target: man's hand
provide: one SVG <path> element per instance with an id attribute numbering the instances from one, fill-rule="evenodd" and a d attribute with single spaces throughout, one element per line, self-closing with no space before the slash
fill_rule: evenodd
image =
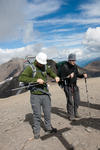
<path id="1" fill-rule="evenodd" d="M 84 78 L 87 78 L 87 74 L 83 74 Z"/>
<path id="2" fill-rule="evenodd" d="M 37 82 L 40 84 L 44 84 L 44 80 L 40 79 L 37 79 Z"/>
<path id="3" fill-rule="evenodd" d="M 69 76 L 69 78 L 73 78 L 74 76 L 74 72 L 72 72 Z"/>
<path id="4" fill-rule="evenodd" d="M 55 77 L 56 82 L 58 83 L 60 80 L 60 78 L 59 77 Z"/>

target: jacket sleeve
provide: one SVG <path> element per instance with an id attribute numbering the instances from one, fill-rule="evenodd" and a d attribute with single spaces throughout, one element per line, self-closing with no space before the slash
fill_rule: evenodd
<path id="1" fill-rule="evenodd" d="M 57 76 L 48 65 L 47 68 L 47 73 L 50 77 L 55 78 Z"/>
<path id="2" fill-rule="evenodd" d="M 80 78 L 84 78 L 84 77 L 83 73 L 80 73 L 78 67 L 76 65 L 77 77 Z"/>
<path id="3" fill-rule="evenodd" d="M 29 66 L 27 67 L 26 67 L 24 71 L 23 71 L 19 77 L 19 81 L 22 82 L 28 83 L 31 82 L 36 82 L 37 80 L 38 79 L 34 77 L 33 79 L 33 72 L 30 66 Z"/>

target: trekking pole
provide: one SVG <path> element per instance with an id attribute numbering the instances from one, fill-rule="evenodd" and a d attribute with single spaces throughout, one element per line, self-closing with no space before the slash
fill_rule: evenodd
<path id="1" fill-rule="evenodd" d="M 18 91 L 16 95 L 20 94 L 21 90 L 24 89 L 31 90 L 31 88 L 35 88 L 33 89 L 36 90 L 35 86 L 40 84 L 36 82 L 35 83 L 31 83 L 28 85 L 27 85 L 13 89 L 9 90 L 9 92 L 12 91 Z M 43 93 L 51 96 L 52 95 L 48 92 L 43 90 L 44 89 L 38 88 L 39 91 Z M 44 83 L 47 84 L 47 82 Z M 54 82 L 54 81 L 53 80 L 53 82 Z"/>
<path id="2" fill-rule="evenodd" d="M 85 77 L 85 82 L 86 92 L 87 98 L 88 108 L 90 108 L 90 104 L 88 94 L 88 90 L 87 83 L 87 79 Z M 89 115 L 91 118 L 91 112 L 89 110 Z"/>
<path id="3" fill-rule="evenodd" d="M 10 91 L 15 91 L 25 89 L 27 89 L 36 85 L 38 85 L 37 81 L 36 83 L 27 85 L 20 87 L 9 90 Z"/>

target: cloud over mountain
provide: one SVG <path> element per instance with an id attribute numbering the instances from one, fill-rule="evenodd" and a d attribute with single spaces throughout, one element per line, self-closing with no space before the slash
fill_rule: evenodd
<path id="1" fill-rule="evenodd" d="M 99 55 L 100 57 L 100 27 L 95 27 L 97 28 L 88 28 L 88 29 L 86 33 L 84 38 L 83 43 L 87 50 L 90 55 L 92 54 L 93 55 L 98 56 Z"/>

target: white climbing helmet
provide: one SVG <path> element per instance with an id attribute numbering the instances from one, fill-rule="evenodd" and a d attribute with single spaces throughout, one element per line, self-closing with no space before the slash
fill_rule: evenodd
<path id="1" fill-rule="evenodd" d="M 36 58 L 37 62 L 44 65 L 47 64 L 47 55 L 45 53 L 41 52 L 37 54 Z"/>

